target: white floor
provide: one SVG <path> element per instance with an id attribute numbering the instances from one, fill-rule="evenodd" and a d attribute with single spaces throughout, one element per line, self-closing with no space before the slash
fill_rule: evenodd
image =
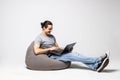
<path id="1" fill-rule="evenodd" d="M 70 66 L 72 67 L 67 69 L 62 70 L 48 71 L 35 71 L 26 69 L 25 66 L 21 65 L 10 66 L 6 65 L 2 65 L 0 69 L 0 80 L 66 80 L 64 79 L 71 80 L 75 80 L 73 79 L 78 80 L 120 80 L 120 75 L 119 77 L 120 71 L 120 65 L 118 63 L 120 62 L 116 60 L 117 61 L 114 61 L 110 62 L 110 63 L 104 70 L 104 71 L 99 73 L 95 71 L 90 70 L 84 65 L 80 63 L 74 63 Z"/>

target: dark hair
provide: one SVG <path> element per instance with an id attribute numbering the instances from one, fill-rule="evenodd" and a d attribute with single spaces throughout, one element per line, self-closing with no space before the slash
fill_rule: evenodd
<path id="1" fill-rule="evenodd" d="M 45 20 L 47 21 L 41 22 L 41 28 L 45 28 L 43 27 L 47 28 L 49 24 L 50 25 L 53 25 L 51 21 Z"/>

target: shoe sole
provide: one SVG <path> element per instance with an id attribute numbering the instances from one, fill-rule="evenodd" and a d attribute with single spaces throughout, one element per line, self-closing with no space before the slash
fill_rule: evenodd
<path id="1" fill-rule="evenodd" d="M 100 67 L 100 68 L 97 69 L 97 73 L 98 72 L 104 71 L 102 70 L 108 65 L 109 61 L 109 59 L 107 57 L 106 60 L 105 58 L 103 62 Z"/>

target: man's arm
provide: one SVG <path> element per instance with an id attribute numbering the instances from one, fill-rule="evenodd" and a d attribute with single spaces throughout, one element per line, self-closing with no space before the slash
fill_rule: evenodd
<path id="1" fill-rule="evenodd" d="M 44 48 L 46 49 L 40 48 L 41 47 L 37 44 L 34 45 L 34 50 L 35 54 L 42 54 L 48 52 L 50 50 L 55 50 L 59 48 L 57 46 L 49 48 Z"/>

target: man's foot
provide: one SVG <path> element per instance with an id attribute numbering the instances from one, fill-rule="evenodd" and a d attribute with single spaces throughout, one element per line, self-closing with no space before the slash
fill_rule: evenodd
<path id="1" fill-rule="evenodd" d="M 109 62 L 109 58 L 103 58 L 100 63 L 99 63 L 97 68 L 97 72 L 99 72 L 103 71 L 103 69 L 107 66 Z"/>
<path id="2" fill-rule="evenodd" d="M 108 51 L 110 50 L 106 51 L 104 55 L 100 57 L 101 59 L 100 63 L 98 63 L 97 72 L 101 72 L 108 64 L 109 63 L 109 59 L 110 51 Z"/>

